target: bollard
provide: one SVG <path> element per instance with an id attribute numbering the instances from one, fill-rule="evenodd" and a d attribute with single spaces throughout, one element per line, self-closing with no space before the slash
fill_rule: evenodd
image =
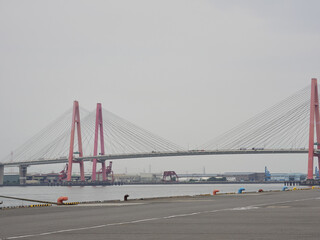
<path id="1" fill-rule="evenodd" d="M 245 188 L 239 188 L 238 190 L 238 194 L 241 194 L 244 190 L 245 192 Z"/>
<path id="2" fill-rule="evenodd" d="M 127 193 L 125 196 L 124 194 L 124 201 L 127 201 L 129 196 Z"/>
<path id="3" fill-rule="evenodd" d="M 263 189 L 259 189 L 258 192 L 263 192 Z"/>
<path id="4" fill-rule="evenodd" d="M 63 201 L 67 201 L 68 199 L 68 197 L 64 196 L 60 197 L 57 199 L 57 205 L 63 205 L 64 204 Z"/>
<path id="5" fill-rule="evenodd" d="M 218 194 L 216 193 L 221 191 L 218 190 L 214 190 L 213 192 L 213 196 L 214 195 Z"/>
<path id="6" fill-rule="evenodd" d="M 288 187 L 286 186 L 285 185 L 282 189 L 282 191 L 284 191 L 288 190 Z"/>

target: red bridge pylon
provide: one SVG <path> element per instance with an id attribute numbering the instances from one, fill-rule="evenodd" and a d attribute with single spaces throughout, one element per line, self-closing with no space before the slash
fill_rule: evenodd
<path id="1" fill-rule="evenodd" d="M 314 157 L 318 157 L 318 165 L 320 168 L 320 155 L 316 153 L 315 152 L 314 146 L 316 145 L 318 150 L 319 149 L 320 149 L 320 122 L 319 111 L 319 101 L 317 83 L 317 79 L 313 77 L 311 84 L 311 94 L 310 115 L 309 136 L 309 142 L 308 163 L 308 174 L 307 179 L 313 179 L 313 171 Z M 314 143 L 314 130 L 315 128 L 316 127 L 316 134 L 317 141 L 318 142 Z M 316 122 L 316 126 L 314 125 Z"/>
<path id="2" fill-rule="evenodd" d="M 103 125 L 102 110 L 101 103 L 97 103 L 96 116 L 95 132 L 94 145 L 94 156 L 98 156 L 98 138 L 100 133 L 100 147 L 101 151 L 100 154 L 103 155 L 105 154 L 104 145 Z M 93 159 L 92 176 L 92 181 L 96 181 L 97 171 L 97 165 L 98 161 L 97 159 Z M 105 160 L 101 160 L 102 168 L 102 177 L 103 181 L 107 181 L 106 170 Z"/>
<path id="3" fill-rule="evenodd" d="M 74 154 L 79 154 L 79 157 L 82 157 L 83 155 L 82 145 L 81 132 L 80 120 L 79 105 L 78 101 L 74 101 L 73 107 L 72 124 L 71 133 L 70 144 L 68 162 L 68 168 L 67 181 L 71 181 L 72 173 L 72 164 L 75 163 L 79 163 L 80 165 L 80 177 L 81 181 L 85 181 L 84 170 L 84 165 L 83 160 L 77 161 L 74 160 Z M 77 130 L 78 146 L 78 152 L 74 152 L 74 138 L 75 130 Z"/>

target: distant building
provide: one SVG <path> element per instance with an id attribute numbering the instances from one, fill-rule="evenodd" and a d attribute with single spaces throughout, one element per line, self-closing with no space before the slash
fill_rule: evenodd
<path id="1" fill-rule="evenodd" d="M 299 173 L 270 173 L 266 166 L 265 169 L 265 177 L 266 181 L 303 181 L 307 178 L 307 174 Z M 317 167 L 315 172 L 317 173 Z"/>
<path id="2" fill-rule="evenodd" d="M 57 183 L 59 180 L 59 174 L 57 173 L 50 173 L 48 174 L 42 174 L 28 175 L 27 178 L 27 183 L 33 184 L 40 183 Z"/>
<path id="3" fill-rule="evenodd" d="M 114 175 L 115 181 L 115 182 L 132 183 L 139 182 L 141 181 L 141 177 L 139 175 L 135 174 L 116 174 Z"/>
<path id="4" fill-rule="evenodd" d="M 251 182 L 260 182 L 265 181 L 265 173 L 249 172 L 226 172 L 228 173 L 220 174 L 202 174 L 198 173 L 190 174 L 179 174 L 180 180 L 181 181 L 206 181 L 211 178 L 224 179 L 223 181 L 236 182 L 244 182 L 242 181 Z"/>
<path id="5" fill-rule="evenodd" d="M 260 182 L 265 181 L 265 173 L 247 172 L 229 172 L 225 173 L 218 176 L 224 177 L 229 181 L 244 182 L 242 181 L 251 182 Z"/>
<path id="6" fill-rule="evenodd" d="M 4 179 L 3 181 L 4 185 L 12 185 L 19 184 L 20 182 L 20 178 L 19 174 L 12 174 L 8 175 L 4 175 Z"/>
<path id="7" fill-rule="evenodd" d="M 157 179 L 156 174 L 150 173 L 140 173 L 140 181 L 143 182 L 155 182 Z"/>
<path id="8" fill-rule="evenodd" d="M 302 181 L 306 179 L 307 175 L 302 173 L 271 173 L 270 181 Z"/>

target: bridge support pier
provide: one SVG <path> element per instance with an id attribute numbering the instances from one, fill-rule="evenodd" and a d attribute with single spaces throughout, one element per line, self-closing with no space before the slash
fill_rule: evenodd
<path id="1" fill-rule="evenodd" d="M 29 166 L 25 165 L 20 165 L 19 168 L 19 175 L 20 185 L 24 185 L 26 184 L 27 172 L 27 167 Z"/>
<path id="2" fill-rule="evenodd" d="M 316 145 L 318 150 L 319 148 L 320 150 L 320 124 L 319 105 L 319 101 L 317 83 L 317 79 L 313 77 L 311 84 L 311 94 L 310 111 L 310 115 L 309 136 L 309 143 L 308 164 L 308 170 L 307 179 L 313 179 L 313 173 L 314 157 L 318 157 L 318 163 L 320 167 L 320 157 L 317 153 L 316 155 L 314 147 Z M 316 138 L 317 140 L 315 144 L 314 142 L 314 131 L 316 127 Z M 315 124 L 316 122 L 316 126 L 314 126 Z"/>
<path id="3" fill-rule="evenodd" d="M 4 179 L 4 165 L 0 165 L 0 185 L 3 185 Z"/>

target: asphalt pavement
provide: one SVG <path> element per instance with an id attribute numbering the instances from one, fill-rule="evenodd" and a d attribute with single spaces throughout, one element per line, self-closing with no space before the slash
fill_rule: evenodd
<path id="1" fill-rule="evenodd" d="M 83 204 L 75 206 L 61 206 L 0 210 L 0 239 L 61 239 L 65 240 L 98 239 L 182 239 L 186 240 L 191 239 L 272 239 L 290 240 L 297 239 L 319 239 L 320 207 L 320 189 L 280 192 L 247 193 L 243 194 L 227 194 L 212 196 L 183 197 L 137 200 L 130 200 L 126 202 Z"/>

